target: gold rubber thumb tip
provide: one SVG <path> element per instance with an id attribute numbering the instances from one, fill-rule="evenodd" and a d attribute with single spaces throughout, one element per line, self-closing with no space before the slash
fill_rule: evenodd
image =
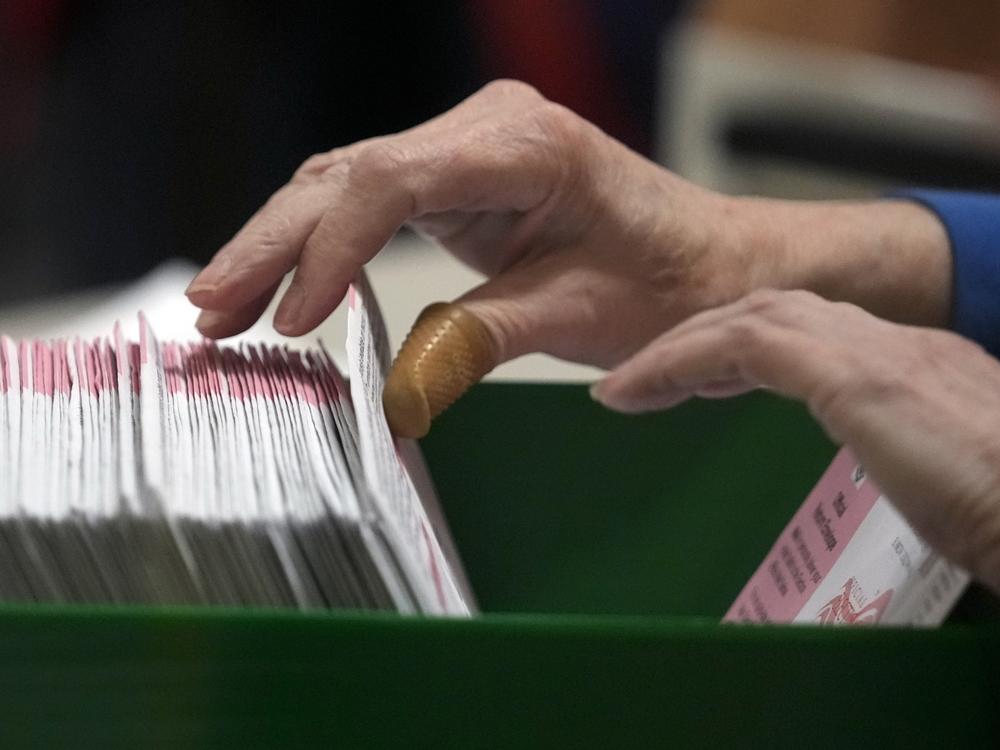
<path id="1" fill-rule="evenodd" d="M 425 395 L 421 389 L 413 383 L 409 373 L 403 370 L 398 370 L 394 367 L 387 380 L 383 394 L 383 406 L 389 427 L 393 434 L 403 437 L 422 437 L 428 432 L 431 420 L 430 409 Z"/>
<path id="2" fill-rule="evenodd" d="M 401 347 L 387 379 L 383 395 L 383 405 L 389 426 L 393 433 L 402 437 L 418 438 L 426 435 L 433 420 L 497 365 L 491 336 L 480 319 L 460 305 L 451 303 L 434 303 L 422 312 Z"/>

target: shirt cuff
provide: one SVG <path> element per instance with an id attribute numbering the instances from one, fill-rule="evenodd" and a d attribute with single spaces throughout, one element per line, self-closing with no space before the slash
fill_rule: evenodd
<path id="1" fill-rule="evenodd" d="M 1000 356 L 1000 195 L 926 190 L 898 190 L 888 197 L 914 200 L 934 212 L 942 222 L 948 234 L 953 258 L 953 294 L 951 325 L 956 332 L 977 342 L 995 356 Z"/>

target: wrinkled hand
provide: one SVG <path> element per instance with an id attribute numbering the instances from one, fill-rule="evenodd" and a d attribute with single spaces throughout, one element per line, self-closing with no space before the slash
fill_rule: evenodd
<path id="1" fill-rule="evenodd" d="M 187 290 L 191 301 L 205 309 L 198 326 L 205 335 L 223 337 L 245 330 L 262 314 L 286 272 L 297 269 L 274 318 L 278 331 L 301 336 L 322 322 L 340 302 L 350 281 L 404 223 L 412 226 L 491 279 L 462 297 L 462 305 L 482 321 L 491 339 L 497 364 L 527 352 L 541 351 L 580 362 L 611 366 L 644 345 L 659 331 L 696 310 L 736 298 L 745 289 L 746 264 L 722 255 L 732 252 L 724 238 L 727 199 L 687 183 L 631 151 L 563 107 L 547 101 L 528 85 L 504 80 L 491 84 L 452 110 L 411 130 L 362 142 L 311 157 L 218 254 Z"/>
<path id="2" fill-rule="evenodd" d="M 950 332 L 888 323 L 850 304 L 829 302 L 807 292 L 780 292 L 763 290 L 724 307 L 698 314 L 657 339 L 593 387 L 594 397 L 615 410 L 635 412 L 667 408 L 693 396 L 724 397 L 762 386 L 806 403 L 834 441 L 849 445 L 879 486 L 928 543 L 1000 592 L 1000 364 L 974 344 Z"/>

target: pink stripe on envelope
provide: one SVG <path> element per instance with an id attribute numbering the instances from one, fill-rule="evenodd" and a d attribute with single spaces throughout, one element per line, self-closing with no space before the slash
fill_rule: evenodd
<path id="1" fill-rule="evenodd" d="M 10 366 L 7 354 L 7 340 L 4 339 L 0 341 L 0 393 L 6 393 L 10 388 Z"/>
<path id="2" fill-rule="evenodd" d="M 86 362 L 83 350 L 83 341 L 76 339 L 73 345 L 76 365 L 77 369 L 78 387 L 81 393 L 85 391 L 89 388 L 89 380 L 87 372 Z"/>
<path id="3" fill-rule="evenodd" d="M 257 348 L 250 349 L 251 365 L 250 369 L 252 376 L 254 395 L 269 400 L 274 399 L 269 380 L 266 376 L 264 364 L 260 352 Z"/>
<path id="4" fill-rule="evenodd" d="M 51 397 L 53 394 L 51 359 L 47 346 L 41 341 L 35 341 L 33 348 L 33 368 L 35 375 L 35 392 Z"/>
<path id="5" fill-rule="evenodd" d="M 22 391 L 29 391 L 33 386 L 33 380 L 34 374 L 30 366 L 31 362 L 29 358 L 29 342 L 25 340 L 21 340 L 18 345 L 18 355 L 21 386 Z"/>
<path id="6" fill-rule="evenodd" d="M 144 365 L 148 363 L 149 359 L 149 349 L 150 345 L 148 327 L 148 323 L 144 315 L 140 311 L 139 316 L 139 358 L 140 364 Z"/>
<path id="7" fill-rule="evenodd" d="M 325 392 L 320 386 L 314 370 L 306 365 L 300 352 L 290 352 L 288 356 L 293 378 L 301 399 L 313 406 L 329 403 Z"/>
<path id="8" fill-rule="evenodd" d="M 102 339 L 100 343 L 100 348 L 99 352 L 100 356 L 99 361 L 104 389 L 112 393 L 117 392 L 117 380 L 115 374 L 115 369 L 112 351 L 108 343 L 107 339 Z"/>
<path id="9" fill-rule="evenodd" d="M 141 347 L 133 343 L 127 344 L 128 357 L 130 365 L 133 392 L 138 395 L 141 390 L 141 378 L 140 374 L 141 358 Z"/>
<path id="10" fill-rule="evenodd" d="M 184 393 L 186 384 L 183 375 L 182 356 L 180 350 L 180 346 L 174 342 L 170 342 L 164 345 L 163 350 L 164 374 L 168 393 L 175 395 Z"/>
<path id="11" fill-rule="evenodd" d="M 95 353 L 93 347 L 89 344 L 84 347 L 85 364 L 87 372 L 89 391 L 93 396 L 98 396 L 100 391 L 99 372 L 95 360 Z"/>
<path id="12" fill-rule="evenodd" d="M 204 374 L 201 349 L 197 346 L 192 346 L 189 352 L 187 362 L 187 367 L 191 384 L 191 390 L 196 396 L 203 397 L 207 397 L 209 393 L 208 384 Z"/>
<path id="13" fill-rule="evenodd" d="M 60 340 L 55 345 L 53 350 L 55 375 L 54 381 L 56 390 L 61 394 L 68 395 L 71 389 L 71 380 L 68 365 L 67 342 L 64 340 Z"/>
<path id="14" fill-rule="evenodd" d="M 234 398 L 242 401 L 246 399 L 247 395 L 240 373 L 240 365 L 239 358 L 236 352 L 227 348 L 222 353 L 225 370 L 225 374 L 228 381 L 230 395 Z"/>
<path id="15" fill-rule="evenodd" d="M 127 373 L 128 365 L 126 348 L 124 344 L 124 339 L 120 322 L 116 321 L 113 331 L 113 339 L 115 343 L 118 372 L 119 376 L 124 377 Z"/>
<path id="16" fill-rule="evenodd" d="M 275 392 L 289 402 L 292 400 L 293 395 L 291 384 L 288 378 L 283 376 L 282 370 L 283 365 L 280 348 L 276 347 L 272 347 L 269 352 L 268 365 L 268 373 L 272 380 Z"/>
<path id="17" fill-rule="evenodd" d="M 216 357 L 216 351 L 213 344 L 209 343 L 204 343 L 202 349 L 206 373 L 206 379 L 209 391 L 212 395 L 221 395 L 223 390 Z"/>

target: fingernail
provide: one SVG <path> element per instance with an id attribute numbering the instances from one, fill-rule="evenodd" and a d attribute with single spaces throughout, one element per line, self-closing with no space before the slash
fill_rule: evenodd
<path id="1" fill-rule="evenodd" d="M 214 292 L 229 273 L 233 264 L 232 258 L 228 256 L 220 256 L 215 259 L 198 274 L 194 278 L 184 293 L 189 297 Z"/>
<path id="2" fill-rule="evenodd" d="M 635 392 L 635 388 L 625 388 L 617 387 L 610 376 L 595 383 L 590 387 L 590 394 L 593 399 L 609 409 L 625 413 L 637 413 L 668 408 L 688 398 L 691 394 L 684 389 L 670 388 L 662 388 L 654 392 Z"/>
<path id="3" fill-rule="evenodd" d="M 203 283 L 195 281 L 186 289 L 185 294 L 191 302 L 197 306 L 208 303 L 217 290 L 217 286 Z"/>
<path id="4" fill-rule="evenodd" d="M 604 402 L 604 392 L 606 388 L 604 379 L 592 384 L 589 389 L 589 395 L 593 400 L 603 404 Z"/>
<path id="5" fill-rule="evenodd" d="M 197 329 L 205 336 L 211 337 L 211 330 L 216 327 L 226 319 L 227 314 L 221 311 L 205 310 L 199 316 L 195 324 Z"/>
<path id="6" fill-rule="evenodd" d="M 277 331 L 285 335 L 294 335 L 305 300 L 305 291 L 302 285 L 297 281 L 293 280 L 286 291 L 275 315 L 274 326 Z"/>

